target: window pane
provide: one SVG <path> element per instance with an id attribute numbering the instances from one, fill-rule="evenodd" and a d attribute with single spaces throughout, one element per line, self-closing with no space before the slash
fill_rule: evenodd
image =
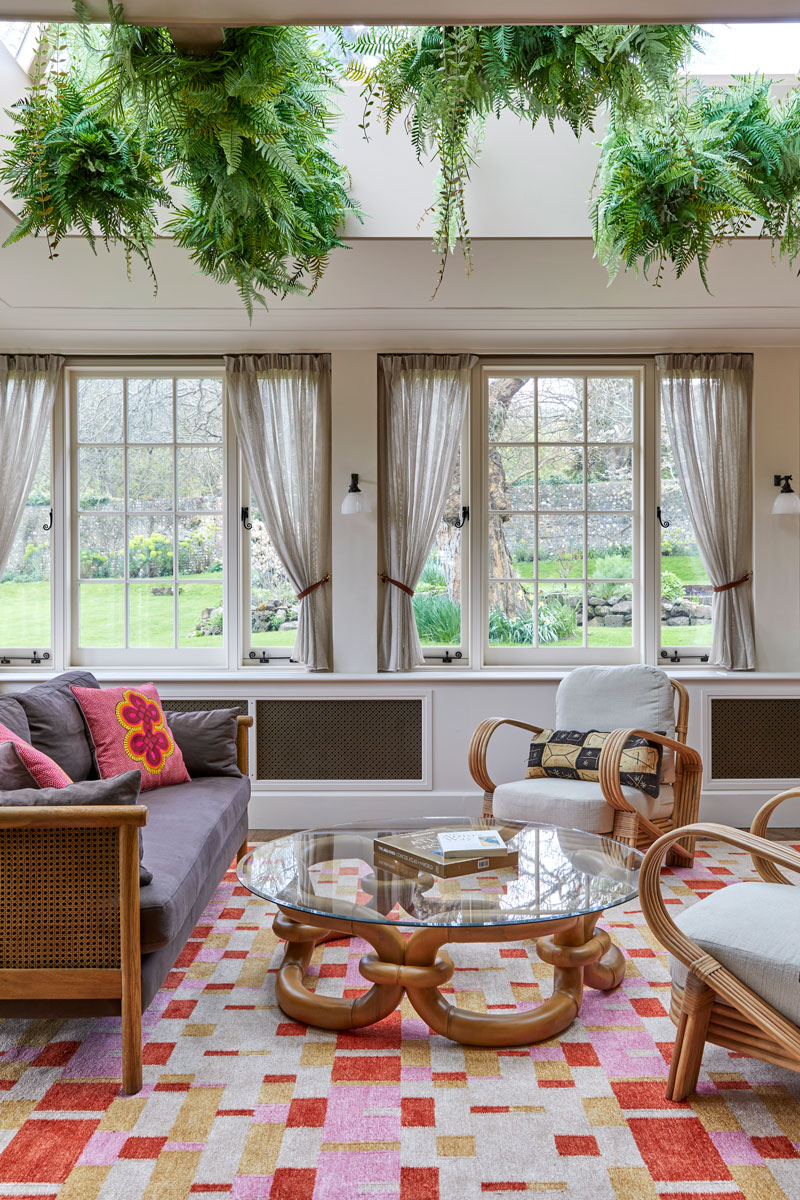
<path id="1" fill-rule="evenodd" d="M 633 440 L 634 381 L 630 378 L 590 377 L 587 382 L 587 436 L 589 441 L 612 442 Z"/>
<path id="2" fill-rule="evenodd" d="M 132 442 L 171 442 L 173 438 L 173 382 L 171 378 L 133 378 L 127 380 L 127 441 Z"/>
<path id="3" fill-rule="evenodd" d="M 78 508 L 85 511 L 122 511 L 124 507 L 124 484 L 123 449 L 110 446 L 83 447 L 78 450 Z"/>
<path id="4" fill-rule="evenodd" d="M 712 639 L 712 588 L 700 556 L 687 509 L 677 478 L 666 424 L 662 418 L 661 457 L 661 500 L 662 520 L 669 521 L 669 528 L 661 530 L 661 639 L 664 646 L 692 646 L 709 647 Z"/>
<path id="5" fill-rule="evenodd" d="M 128 506 L 130 511 L 163 511 L 173 509 L 173 456 L 172 447 L 139 447 L 128 450 Z"/>
<path id="6" fill-rule="evenodd" d="M 584 449 L 580 446 L 545 446 L 538 449 L 539 509 L 584 509 L 583 475 L 584 471 Z"/>
<path id="7" fill-rule="evenodd" d="M 538 385 L 538 441 L 582 441 L 584 436 L 583 401 L 583 378 L 540 378 Z"/>
<path id="8" fill-rule="evenodd" d="M 587 573 L 589 578 L 604 579 L 633 578 L 632 547 L 632 520 L 627 514 L 610 514 L 590 515 L 587 520 L 588 547 Z"/>
<path id="9" fill-rule="evenodd" d="M 535 437 L 535 384 L 532 379 L 496 377 L 488 379 L 488 432 L 490 441 L 533 441 Z"/>
<path id="10" fill-rule="evenodd" d="M 178 487 L 178 509 L 182 511 L 222 510 L 223 468 L 222 449 L 211 446 L 197 446 L 188 448 L 179 448 L 177 452 Z"/>
<path id="11" fill-rule="evenodd" d="M 79 587 L 79 645 L 84 648 L 125 647 L 125 585 L 121 583 L 104 583 L 94 584 L 82 583 Z"/>
<path id="12" fill-rule="evenodd" d="M 490 583 L 489 590 L 488 636 L 490 646 L 533 646 L 536 638 L 536 623 L 534 619 L 535 590 L 533 584 L 513 583 Z"/>
<path id="13" fill-rule="evenodd" d="M 269 538 L 254 499 L 251 497 L 251 520 L 253 528 L 250 534 L 251 558 L 251 643 L 253 647 L 292 647 L 295 641 L 298 617 L 298 604 L 295 591 Z"/>
<path id="14" fill-rule="evenodd" d="M 51 438 L 48 430 L 20 523 L 0 583 L 0 647 L 48 649 L 51 643 L 51 532 L 42 528 L 50 523 L 51 491 Z"/>
<path id="15" fill-rule="evenodd" d="M 435 541 L 422 572 L 412 602 L 418 633 L 422 646 L 458 646 L 461 641 L 461 540 L 462 530 L 458 527 L 461 520 L 461 505 L 462 499 L 460 457 L 459 453 L 452 476 L 442 519 L 438 528 Z"/>
<path id="16" fill-rule="evenodd" d="M 489 521 L 489 553 L 488 572 L 491 577 L 522 578 L 531 579 L 535 574 L 536 534 L 536 518 L 534 514 L 491 517 Z"/>
<path id="17" fill-rule="evenodd" d="M 210 581 L 202 583 L 180 583 L 178 604 L 179 612 L 179 644 L 183 646 L 204 649 L 223 646 L 223 602 L 222 581 Z"/>
<path id="18" fill-rule="evenodd" d="M 555 579 L 581 578 L 583 574 L 583 557 L 584 523 L 582 517 L 542 515 L 539 519 L 538 534 L 538 568 L 540 578 Z"/>
<path id="19" fill-rule="evenodd" d="M 539 586 L 538 599 L 538 628 L 539 644 L 543 646 L 581 646 L 583 642 L 582 631 L 583 596 L 583 583 L 562 583 L 558 585 L 548 583 Z"/>
<path id="20" fill-rule="evenodd" d="M 165 584 L 137 583 L 129 585 L 129 645 L 135 648 L 160 647 L 172 647 L 174 643 L 174 588 L 171 582 Z"/>
<path id="21" fill-rule="evenodd" d="M 124 518 L 120 516 L 109 516 L 81 515 L 78 519 L 79 543 L 79 569 L 81 579 L 102 579 L 121 578 L 124 574 Z"/>
<path id="22" fill-rule="evenodd" d="M 128 518 L 128 571 L 131 579 L 144 578 L 171 578 L 173 573 L 173 523 L 167 516 L 140 516 Z"/>
<path id="23" fill-rule="evenodd" d="M 80 378 L 77 382 L 78 414 L 78 442 L 95 442 L 118 443 L 123 441 L 123 379 L 112 379 Z"/>
<path id="24" fill-rule="evenodd" d="M 194 577 L 215 578 L 219 580 L 222 574 L 223 542 L 223 526 L 221 517 L 193 517 L 180 519 L 178 523 L 178 574 L 183 579 Z"/>
<path id="25" fill-rule="evenodd" d="M 633 450 L 631 446 L 620 445 L 611 447 L 590 447 L 588 451 L 589 467 L 588 492 L 588 507 L 592 509 L 613 510 L 623 509 L 630 510 L 633 506 Z"/>
<path id="26" fill-rule="evenodd" d="M 176 384 L 177 441 L 206 443 L 211 442 L 221 442 L 223 433 L 222 414 L 222 380 L 218 378 L 199 378 L 195 379 L 177 379 Z"/>
<path id="27" fill-rule="evenodd" d="M 535 475 L 536 453 L 534 448 L 514 446 L 496 445 L 489 448 L 489 509 L 506 510 L 526 509 L 534 510 L 536 506 Z"/>

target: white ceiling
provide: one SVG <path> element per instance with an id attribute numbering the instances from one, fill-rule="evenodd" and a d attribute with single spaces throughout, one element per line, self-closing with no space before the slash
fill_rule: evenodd
<path id="1" fill-rule="evenodd" d="M 185 25 L 341 24 L 351 23 L 388 24 L 488 23 L 495 24 L 545 23 L 711 22 L 788 20 L 800 17 L 800 0 L 661 0 L 657 4 L 650 0 L 499 0 L 495 5 L 483 0 L 226 0 L 222 6 L 218 0 L 125 0 L 126 20 L 141 25 Z M 0 0 L 0 20 L 75 20 L 73 0 Z M 107 19 L 107 0 L 88 0 L 87 6 L 99 21 Z"/>

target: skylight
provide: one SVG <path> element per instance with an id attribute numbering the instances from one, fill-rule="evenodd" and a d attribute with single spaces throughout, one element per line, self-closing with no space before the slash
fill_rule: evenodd
<path id="1" fill-rule="evenodd" d="M 0 22 L 0 41 L 25 70 L 29 68 L 32 61 L 39 28 L 38 23 L 22 22 Z"/>
<path id="2" fill-rule="evenodd" d="M 800 72 L 800 22 L 782 22 L 778 23 L 747 23 L 727 25 L 719 24 L 702 26 L 711 35 L 703 40 L 702 50 L 693 55 L 689 65 L 689 73 L 695 75 L 723 75 L 753 73 L 793 76 Z"/>

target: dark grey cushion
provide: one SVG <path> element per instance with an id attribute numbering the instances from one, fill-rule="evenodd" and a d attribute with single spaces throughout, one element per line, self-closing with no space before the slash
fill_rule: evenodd
<path id="1" fill-rule="evenodd" d="M 15 695 L 0 695 L 0 722 L 18 736 L 29 742 L 31 737 L 26 714 Z"/>
<path id="2" fill-rule="evenodd" d="M 35 686 L 26 692 L 15 693 L 14 698 L 24 710 L 29 726 L 31 743 L 55 760 L 74 782 L 97 778 L 98 774 L 82 711 L 70 690 L 70 685 L 97 688 L 99 684 L 91 672 L 76 670 L 67 672 Z"/>
<path id="3" fill-rule="evenodd" d="M 240 776 L 236 758 L 237 709 L 189 712 L 166 712 L 167 720 L 176 742 L 182 754 L 187 771 L 192 778 L 207 776 Z"/>
<path id="4" fill-rule="evenodd" d="M 10 741 L 0 743 L 0 789 L 12 791 L 20 789 L 39 788 L 37 782 L 22 760 L 16 745 Z"/>
<path id="5" fill-rule="evenodd" d="M 141 785 L 141 773 L 137 769 L 105 780 L 86 780 L 73 783 L 63 788 L 40 788 L 36 786 L 17 789 L 0 789 L 0 806 L 19 807 L 35 806 L 124 805 L 137 803 Z M 141 828 L 139 834 L 140 856 L 140 886 L 150 885 L 152 874 L 142 864 L 143 842 Z"/>
<path id="6" fill-rule="evenodd" d="M 210 874 L 216 870 L 219 853 L 246 814 L 250 793 L 250 781 L 244 777 L 235 778 L 218 776 L 194 779 L 190 782 L 152 790 L 147 793 L 148 821 L 143 830 L 144 856 L 153 875 L 153 883 L 141 897 L 141 934 L 142 952 L 148 953 L 166 945 L 176 937 L 190 913 Z"/>

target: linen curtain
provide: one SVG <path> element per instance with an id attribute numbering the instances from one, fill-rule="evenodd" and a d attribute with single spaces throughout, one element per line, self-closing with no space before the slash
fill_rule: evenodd
<path id="1" fill-rule="evenodd" d="M 330 360 L 328 355 L 272 354 L 261 356 L 225 357 L 227 389 L 236 431 L 253 490 L 268 534 L 299 598 L 299 615 L 294 657 L 311 669 L 324 670 L 332 668 L 330 572 L 330 449 L 331 445 Z"/>
<path id="2" fill-rule="evenodd" d="M 64 359 L 57 356 L 0 356 L 0 577 L 8 560 L 42 450 L 62 373 Z"/>
<path id="3" fill-rule="evenodd" d="M 384 575 L 379 607 L 378 669 L 397 672 L 424 663 L 413 611 L 412 595 L 434 541 L 443 510 L 459 447 L 469 393 L 470 371 L 477 360 L 474 356 L 403 355 L 381 357 L 384 385 L 379 399 L 380 545 Z"/>
<path id="4" fill-rule="evenodd" d="M 752 669 L 755 663 L 750 573 L 752 547 L 751 422 L 753 361 L 748 354 L 689 355 L 675 354 L 655 357 L 664 415 L 671 442 L 679 482 L 686 501 L 702 561 L 714 588 L 711 664 L 738 670 Z"/>

